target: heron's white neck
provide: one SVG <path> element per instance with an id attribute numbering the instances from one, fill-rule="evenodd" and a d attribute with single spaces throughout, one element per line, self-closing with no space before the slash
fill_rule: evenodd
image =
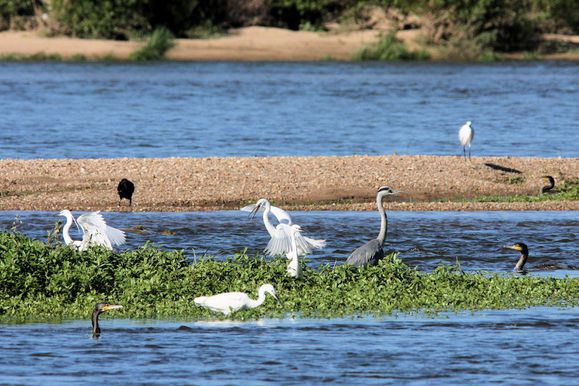
<path id="1" fill-rule="evenodd" d="M 387 233 L 387 228 L 388 222 L 384 207 L 383 206 L 382 200 L 385 194 L 383 192 L 379 192 L 377 196 L 376 201 L 378 210 L 381 217 L 381 225 L 380 232 L 377 238 L 381 245 L 382 246 L 383 246 Z"/>
<path id="2" fill-rule="evenodd" d="M 265 200 L 263 215 L 263 220 L 267 230 L 269 234 L 273 237 L 275 234 L 275 228 L 269 219 L 269 215 L 271 210 L 271 205 L 269 201 Z"/>
<path id="3" fill-rule="evenodd" d="M 63 228 L 63 238 L 66 245 L 71 245 L 74 241 L 70 236 L 69 231 L 73 221 L 72 215 L 67 213 L 65 216 L 66 218 L 66 223 Z"/>

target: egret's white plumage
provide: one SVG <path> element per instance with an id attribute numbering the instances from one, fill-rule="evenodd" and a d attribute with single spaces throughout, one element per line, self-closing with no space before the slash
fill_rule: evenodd
<path id="1" fill-rule="evenodd" d="M 296 278 L 302 278 L 302 270 L 297 251 L 296 237 L 301 231 L 300 225 L 293 224 L 291 227 L 291 249 L 287 256 L 290 260 L 287 267 L 287 272 L 289 276 Z"/>
<path id="2" fill-rule="evenodd" d="M 471 121 L 467 121 L 459 130 L 459 140 L 461 144 L 463 147 L 464 156 L 466 159 L 466 147 L 470 148 L 469 149 L 469 158 L 470 160 L 471 152 L 471 144 L 474 138 L 474 130 L 472 127 L 472 123 Z"/>
<path id="3" fill-rule="evenodd" d="M 67 221 L 63 229 L 63 237 L 66 245 L 71 245 L 82 251 L 87 249 L 91 246 L 103 246 L 111 251 L 114 246 L 119 246 L 125 243 L 125 233 L 118 229 L 108 226 L 99 211 L 84 214 L 75 219 L 69 210 L 63 210 L 58 214 L 65 217 Z M 70 228 L 73 222 L 79 226 L 83 233 L 82 241 L 72 239 L 69 233 Z"/>
<path id="4" fill-rule="evenodd" d="M 263 284 L 258 291 L 258 299 L 256 300 L 251 299 L 246 293 L 240 292 L 231 292 L 219 294 L 211 296 L 203 296 L 195 298 L 194 301 L 196 305 L 204 307 L 216 312 L 220 312 L 227 316 L 233 312 L 248 308 L 255 308 L 263 304 L 267 293 L 271 294 L 277 301 L 281 303 L 276 294 L 274 287 L 270 284 Z"/>
<path id="5" fill-rule="evenodd" d="M 256 204 L 248 205 L 239 210 L 250 212 L 253 217 L 258 211 L 263 210 L 263 221 L 268 232 L 271 238 L 265 250 L 268 255 L 273 256 L 284 254 L 289 258 L 289 254 L 291 250 L 292 219 L 286 211 L 280 208 L 271 205 L 269 201 L 265 198 L 258 200 Z M 299 232 L 295 236 L 298 255 L 305 255 L 312 252 L 312 249 L 320 249 L 324 248 L 326 244 L 325 240 L 318 240 L 305 237 Z M 274 215 L 279 223 L 275 228 L 269 218 L 270 212 Z"/>

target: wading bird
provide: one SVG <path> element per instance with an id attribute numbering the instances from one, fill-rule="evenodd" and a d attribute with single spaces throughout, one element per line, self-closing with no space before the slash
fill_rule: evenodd
<path id="1" fill-rule="evenodd" d="M 93 311 L 92 316 L 92 331 L 93 337 L 99 337 L 101 332 L 99 324 L 99 318 L 100 314 L 111 310 L 124 308 L 120 305 L 113 305 L 106 303 L 97 303 Z"/>
<path id="2" fill-rule="evenodd" d="M 551 176 L 542 176 L 542 178 L 548 185 L 542 187 L 541 190 L 541 194 L 550 193 L 555 193 L 558 191 L 554 190 L 555 185 L 555 181 L 553 177 Z"/>
<path id="3" fill-rule="evenodd" d="M 525 265 L 529 256 L 529 251 L 526 243 L 518 242 L 513 245 L 503 247 L 508 249 L 512 249 L 520 252 L 521 254 L 517 263 L 515 266 L 514 271 L 518 273 L 525 274 L 527 273 L 527 269 L 524 268 Z M 534 271 L 537 270 L 546 270 L 569 269 L 574 270 L 578 267 L 568 265 L 560 264 L 544 264 L 542 265 L 538 265 L 530 268 Z"/>
<path id="4" fill-rule="evenodd" d="M 271 238 L 265 250 L 268 255 L 273 256 L 284 254 L 290 259 L 289 254 L 291 250 L 291 231 L 292 220 L 290 216 L 285 210 L 271 205 L 267 199 L 262 198 L 255 204 L 249 205 L 239 210 L 249 212 L 252 219 L 258 211 L 263 210 L 263 222 Z M 297 232 L 296 237 L 297 252 L 299 256 L 311 253 L 313 249 L 320 249 L 324 248 L 326 244 L 325 240 L 317 240 L 302 236 L 301 232 Z M 278 220 L 279 224 L 275 228 L 269 218 L 271 212 Z"/>
<path id="5" fill-rule="evenodd" d="M 377 208 L 381 218 L 381 226 L 379 234 L 377 238 L 372 240 L 353 251 L 351 255 L 350 255 L 345 263 L 357 267 L 376 264 L 381 259 L 384 257 L 383 245 L 386 238 L 388 221 L 385 210 L 383 206 L 382 200 L 385 196 L 398 194 L 399 192 L 387 186 L 383 186 L 378 189 L 376 199 Z"/>
<path id="6" fill-rule="evenodd" d="M 203 296 L 195 298 L 194 301 L 196 305 L 204 307 L 216 312 L 221 312 L 226 316 L 236 311 L 248 308 L 255 308 L 264 303 L 266 294 L 267 293 L 271 294 L 281 305 L 281 302 L 277 296 L 274 287 L 270 284 L 263 284 L 258 291 L 259 295 L 257 300 L 251 299 L 246 293 L 240 292 L 231 292 L 219 294 L 211 296 Z"/>
<path id="7" fill-rule="evenodd" d="M 296 237 L 301 231 L 300 225 L 293 224 L 291 227 L 291 249 L 287 256 L 288 256 L 289 260 L 287 268 L 287 272 L 290 277 L 293 277 L 298 279 L 302 277 L 302 269 L 297 251 Z"/>
<path id="8" fill-rule="evenodd" d="M 466 160 L 466 147 L 468 146 L 469 150 L 468 151 L 468 158 L 470 161 L 471 155 L 471 144 L 473 140 L 474 136 L 474 130 L 471 125 L 472 123 L 471 121 L 467 121 L 459 130 L 459 138 L 460 142 L 463 147 L 463 153 Z"/>
<path id="9" fill-rule="evenodd" d="M 120 206 L 123 198 L 129 200 L 129 206 L 133 205 L 132 204 L 132 196 L 134 192 L 135 188 L 134 184 L 132 182 L 125 178 L 123 178 L 119 183 L 117 187 L 117 191 L 119 195 L 119 201 L 118 206 Z"/>
<path id="10" fill-rule="evenodd" d="M 66 219 L 62 234 L 66 245 L 70 245 L 82 251 L 87 249 L 92 246 L 102 246 L 110 250 L 115 246 L 119 246 L 125 243 L 125 236 L 124 232 L 115 228 L 108 226 L 99 211 L 84 214 L 75 219 L 69 210 L 64 210 L 59 213 L 60 216 L 64 216 Z M 72 239 L 69 233 L 70 228 L 73 222 L 80 227 L 83 233 L 82 241 Z"/>

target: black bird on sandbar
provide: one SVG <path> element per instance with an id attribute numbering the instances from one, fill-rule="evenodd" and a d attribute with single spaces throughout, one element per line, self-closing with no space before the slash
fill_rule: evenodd
<path id="1" fill-rule="evenodd" d="M 119 196 L 119 202 L 118 206 L 120 206 L 122 198 L 123 199 L 124 198 L 129 200 L 129 206 L 133 205 L 132 204 L 132 196 L 134 192 L 135 188 L 134 184 L 132 182 L 125 178 L 123 178 L 119 183 L 117 189 Z"/>
<path id="2" fill-rule="evenodd" d="M 541 194 L 550 193 L 557 193 L 557 190 L 554 190 L 555 185 L 555 181 L 553 177 L 551 176 L 544 176 L 542 177 L 548 184 L 548 185 L 541 187 Z"/>

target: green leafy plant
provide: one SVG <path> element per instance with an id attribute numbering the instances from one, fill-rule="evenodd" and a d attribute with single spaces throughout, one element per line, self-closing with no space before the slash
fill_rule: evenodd
<path id="1" fill-rule="evenodd" d="M 425 50 L 415 51 L 411 51 L 405 48 L 404 44 L 396 38 L 396 32 L 394 31 L 382 37 L 376 44 L 364 47 L 361 51 L 356 54 L 355 60 L 392 61 L 403 60 L 426 60 L 430 58 L 430 55 Z"/>
<path id="2" fill-rule="evenodd" d="M 130 55 L 130 59 L 137 61 L 149 61 L 162 60 L 165 56 L 166 52 L 172 48 L 175 44 L 172 34 L 165 28 L 157 28 L 152 34 L 145 45 Z"/>

